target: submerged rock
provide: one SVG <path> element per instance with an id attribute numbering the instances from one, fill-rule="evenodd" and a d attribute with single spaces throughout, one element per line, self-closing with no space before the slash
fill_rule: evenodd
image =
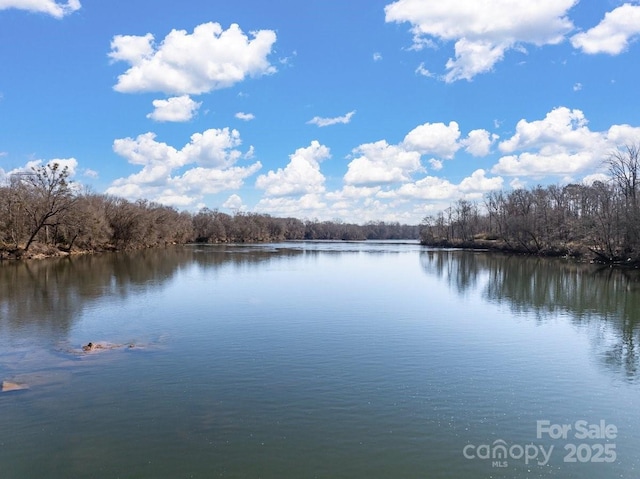
<path id="1" fill-rule="evenodd" d="M 0 391 L 2 392 L 6 392 L 24 390 L 29 389 L 29 386 L 25 384 L 21 384 L 9 381 L 2 381 L 1 389 Z"/>
<path id="2" fill-rule="evenodd" d="M 108 350 L 123 349 L 128 348 L 126 349 L 140 348 L 141 346 L 132 343 L 124 344 L 116 344 L 104 342 L 95 343 L 90 341 L 88 344 L 82 346 L 82 351 L 85 352 L 103 351 Z"/>

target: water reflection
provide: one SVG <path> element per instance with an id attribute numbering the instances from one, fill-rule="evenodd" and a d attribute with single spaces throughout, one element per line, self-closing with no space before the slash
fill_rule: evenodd
<path id="1" fill-rule="evenodd" d="M 305 253 L 301 250 L 284 248 L 237 246 L 195 246 L 161 249 L 153 249 L 136 252 L 90 255 L 34 261 L 0 263 L 0 332 L 1 336 L 18 335 L 28 337 L 35 333 L 43 334 L 55 341 L 64 339 L 84 309 L 96 301 L 106 297 L 122 298 L 161 288 L 180 271 L 193 265 L 208 270 L 224 267 L 240 268 L 257 266 L 274 259 L 298 256 Z"/>
<path id="2" fill-rule="evenodd" d="M 640 365 L 640 271 L 605 267 L 556 259 L 510 256 L 480 252 L 436 250 L 424 250 L 420 256 L 422 268 L 427 274 L 436 276 L 447 282 L 452 289 L 463 295 L 479 288 L 483 298 L 490 302 L 506 305 L 515 313 L 533 314 L 538 321 L 543 321 L 563 315 L 568 316 L 573 323 L 592 332 L 591 337 L 597 353 L 608 367 L 620 371 L 629 380 L 637 379 Z"/>

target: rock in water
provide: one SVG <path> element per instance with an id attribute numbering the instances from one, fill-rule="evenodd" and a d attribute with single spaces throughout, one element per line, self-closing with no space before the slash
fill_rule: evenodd
<path id="1" fill-rule="evenodd" d="M 6 392 L 24 390 L 29 388 L 27 385 L 21 384 L 16 383 L 8 381 L 3 381 L 2 383 L 1 392 Z"/>

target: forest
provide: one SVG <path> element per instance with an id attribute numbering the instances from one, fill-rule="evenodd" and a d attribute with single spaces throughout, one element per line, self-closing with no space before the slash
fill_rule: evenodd
<path id="1" fill-rule="evenodd" d="M 640 146 L 627 146 L 612 153 L 605 161 L 610 181 L 596 181 L 591 184 L 578 184 L 539 186 L 529 189 L 515 189 L 509 192 L 497 191 L 487 194 L 482 202 L 460 200 L 442 212 L 422 220 L 421 241 L 423 245 L 489 249 L 537 255 L 560 256 L 572 256 L 601 262 L 640 266 L 640 205 L 639 200 Z"/>
<path id="2" fill-rule="evenodd" d="M 248 213 L 240 211 L 232 215 L 205 208 L 194 214 L 167 206 L 143 200 L 132 202 L 123 198 L 84 191 L 69 179 L 70 172 L 56 163 L 34 168 L 29 172 L 11 175 L 5 185 L 0 186 L 0 259 L 51 256 L 73 252 L 90 252 L 135 249 L 196 242 L 219 243 L 271 242 L 289 240 L 324 240 L 419 239 L 419 225 L 402 225 L 398 223 L 372 222 L 362 225 L 333 221 L 303 220 L 292 218 L 278 218 L 264 214 Z"/>
<path id="3" fill-rule="evenodd" d="M 69 170 L 57 163 L 36 167 L 29 172 L 11 175 L 5 185 L 0 186 L 0 259 L 57 255 L 72 252 L 88 252 L 145 248 L 174 244 L 272 242 L 290 240 L 365 240 L 420 239 L 422 245 L 490 249 L 514 253 L 551 256 L 570 256 L 607 263 L 640 265 L 640 145 L 631 145 L 615 151 L 605 161 L 610 180 L 583 184 L 554 185 L 490 192 L 479 203 L 461 199 L 436 215 L 425 217 L 421 225 L 403 225 L 399 223 L 372 222 L 362 225 L 333 221 L 305 220 L 238 211 L 232 215 L 206 208 L 195 214 L 145 200 L 132 202 L 123 198 L 85 191 L 69 179 Z"/>

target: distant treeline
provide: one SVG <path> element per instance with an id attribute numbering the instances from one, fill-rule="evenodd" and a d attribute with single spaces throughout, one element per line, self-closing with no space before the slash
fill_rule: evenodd
<path id="1" fill-rule="evenodd" d="M 640 146 L 628 146 L 611 155 L 606 161 L 611 179 L 607 182 L 597 181 L 590 185 L 576 184 L 518 189 L 508 192 L 493 192 L 487 195 L 482 204 L 461 200 L 437 215 L 424 218 L 421 231 L 421 242 L 426 245 L 455 246 L 474 248 L 487 248 L 541 255 L 568 255 L 588 257 L 604 262 L 640 265 Z"/>
<path id="2" fill-rule="evenodd" d="M 398 223 L 372 222 L 362 225 L 332 221 L 302 220 L 294 218 L 277 218 L 270 215 L 240 212 L 231 215 L 206 208 L 194 214 L 144 200 L 133 202 L 114 196 L 78 191 L 69 180 L 69 171 L 56 163 L 35 168 L 31 172 L 12 176 L 6 186 L 0 186 L 0 257 L 27 257 L 37 254 L 52 255 L 59 251 L 97 251 L 133 249 L 193 242 L 221 243 L 232 242 L 270 242 L 288 240 L 332 240 L 419 239 L 419 226 L 402 225 Z"/>

